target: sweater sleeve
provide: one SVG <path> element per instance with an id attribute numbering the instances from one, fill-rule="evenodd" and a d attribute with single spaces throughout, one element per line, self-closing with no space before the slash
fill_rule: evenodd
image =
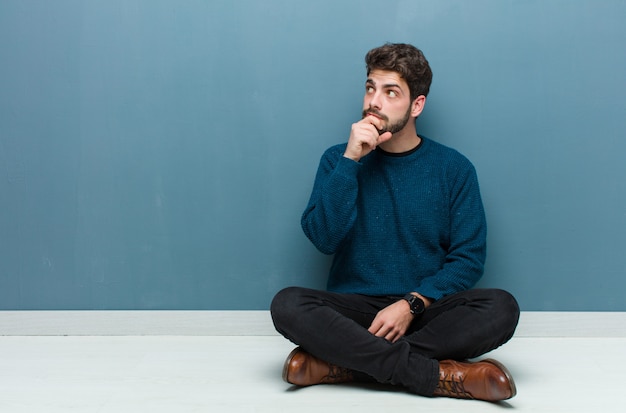
<path id="1" fill-rule="evenodd" d="M 486 220 L 475 169 L 467 160 L 465 166 L 459 169 L 451 184 L 450 193 L 450 235 L 449 244 L 442 268 L 434 274 L 423 278 L 420 284 L 415 290 L 426 296 L 436 300 L 451 294 L 472 288 L 483 274 L 486 255 Z"/>
<path id="2" fill-rule="evenodd" d="M 356 219 L 356 202 L 358 191 L 358 184 L 357 177 L 361 164 L 342 156 L 343 151 L 337 146 L 327 150 L 322 157 L 319 165 L 310 199 L 301 219 L 301 224 L 304 232 L 314 245 L 324 254 L 333 254 L 349 232 Z"/>

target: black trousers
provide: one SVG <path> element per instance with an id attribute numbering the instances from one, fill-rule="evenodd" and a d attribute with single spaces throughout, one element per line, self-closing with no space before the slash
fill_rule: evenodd
<path id="1" fill-rule="evenodd" d="M 271 305 L 271 315 L 277 331 L 318 358 L 355 371 L 378 382 L 404 386 L 411 392 L 426 396 L 432 396 L 439 379 L 439 359 L 463 360 L 479 356 L 496 348 L 508 341 L 513 335 L 519 319 L 519 307 L 514 297 L 506 291 L 495 289 L 473 289 L 442 298 L 428 307 L 421 317 L 414 320 L 404 337 L 393 344 L 366 331 L 379 311 L 402 297 L 376 297 L 352 294 L 342 294 L 290 286 L 276 294 Z"/>

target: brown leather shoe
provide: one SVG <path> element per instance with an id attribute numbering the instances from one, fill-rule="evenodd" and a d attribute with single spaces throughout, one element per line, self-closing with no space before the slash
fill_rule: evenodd
<path id="1" fill-rule="evenodd" d="M 481 361 L 472 363 L 468 362 L 460 362 L 449 360 L 440 361 L 440 374 L 439 383 L 434 395 L 439 396 L 467 399 L 475 399 L 489 401 L 499 401 L 509 399 L 516 395 L 516 389 L 515 384 L 508 370 L 500 363 L 492 359 L 487 359 Z"/>
<path id="2" fill-rule="evenodd" d="M 333 365 L 317 358 L 308 353 L 298 346 L 289 354 L 284 365 L 282 377 L 288 383 L 300 386 L 307 386 L 319 384 L 332 384 L 353 381 L 353 375 L 351 370 Z"/>

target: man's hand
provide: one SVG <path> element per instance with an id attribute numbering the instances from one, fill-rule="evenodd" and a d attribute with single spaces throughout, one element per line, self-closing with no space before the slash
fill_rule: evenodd
<path id="1" fill-rule="evenodd" d="M 392 132 L 385 132 L 379 135 L 379 131 L 384 127 L 384 122 L 379 118 L 373 115 L 368 115 L 360 121 L 352 125 L 350 136 L 344 156 L 358 162 L 363 157 L 372 151 L 380 144 L 392 138 Z"/>
<path id="2" fill-rule="evenodd" d="M 368 330 L 371 333 L 378 337 L 382 337 L 391 342 L 395 342 L 405 334 L 413 320 L 413 315 L 410 311 L 409 303 L 405 300 L 400 300 L 379 311 Z"/>

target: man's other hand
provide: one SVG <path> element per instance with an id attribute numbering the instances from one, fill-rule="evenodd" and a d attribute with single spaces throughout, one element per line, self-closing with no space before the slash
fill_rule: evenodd
<path id="1" fill-rule="evenodd" d="M 409 327 L 414 317 L 410 310 L 410 306 L 406 300 L 400 300 L 379 311 L 368 330 L 371 333 L 378 337 L 384 338 L 390 342 L 395 342 L 405 334 Z"/>

